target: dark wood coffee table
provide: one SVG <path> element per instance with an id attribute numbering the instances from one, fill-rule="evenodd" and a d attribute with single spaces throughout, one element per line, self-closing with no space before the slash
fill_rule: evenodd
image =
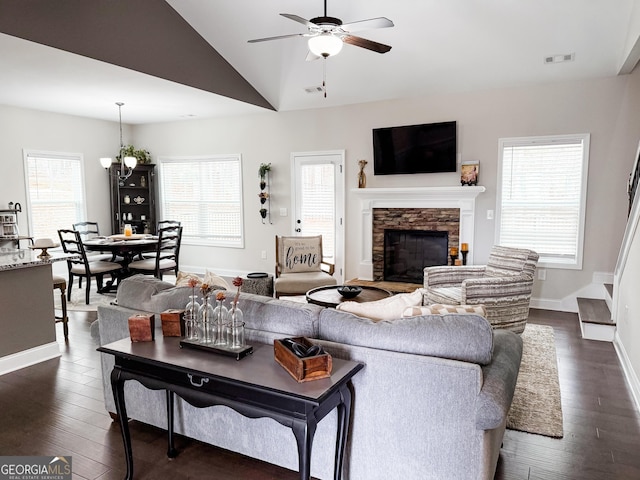
<path id="1" fill-rule="evenodd" d="M 334 308 L 339 304 L 345 301 L 354 301 L 360 303 L 369 302 L 383 299 L 392 296 L 392 292 L 378 287 L 366 286 L 362 286 L 362 292 L 357 296 L 353 298 L 344 298 L 338 291 L 339 286 L 324 286 L 309 290 L 306 294 L 307 302 L 321 306 Z"/>

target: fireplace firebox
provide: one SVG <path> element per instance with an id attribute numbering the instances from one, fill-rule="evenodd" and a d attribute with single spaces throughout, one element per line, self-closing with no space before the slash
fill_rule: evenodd
<path id="1" fill-rule="evenodd" d="M 428 266 L 447 265 L 448 261 L 448 232 L 431 230 L 406 230 L 384 229 L 384 281 L 415 283 L 423 284 L 423 269 Z"/>

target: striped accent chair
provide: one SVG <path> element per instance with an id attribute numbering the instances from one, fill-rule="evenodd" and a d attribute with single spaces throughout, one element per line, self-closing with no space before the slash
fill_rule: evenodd
<path id="1" fill-rule="evenodd" d="M 499 246 L 493 246 L 487 265 L 453 266 L 434 266 L 424 268 L 424 304 L 469 305 L 484 305 L 487 312 L 487 318 L 494 329 L 507 329 L 519 334 L 524 330 L 528 316 L 535 271 L 539 255 L 531 250 Z"/>

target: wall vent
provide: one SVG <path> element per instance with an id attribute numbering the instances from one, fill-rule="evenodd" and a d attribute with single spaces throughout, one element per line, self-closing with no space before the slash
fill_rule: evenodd
<path id="1" fill-rule="evenodd" d="M 324 88 L 321 86 L 314 86 L 310 87 L 307 87 L 304 89 L 306 93 L 313 94 L 318 93 L 322 93 L 324 92 Z"/>
<path id="2" fill-rule="evenodd" d="M 561 63 L 575 60 L 575 53 L 571 53 L 569 54 L 561 54 L 548 56 L 544 57 L 544 63 L 546 64 Z"/>

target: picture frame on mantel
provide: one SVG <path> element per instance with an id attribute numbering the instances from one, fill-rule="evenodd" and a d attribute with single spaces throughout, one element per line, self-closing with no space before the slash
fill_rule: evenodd
<path id="1" fill-rule="evenodd" d="M 461 186 L 468 185 L 478 185 L 479 165 L 479 161 L 464 161 L 461 165 Z"/>

